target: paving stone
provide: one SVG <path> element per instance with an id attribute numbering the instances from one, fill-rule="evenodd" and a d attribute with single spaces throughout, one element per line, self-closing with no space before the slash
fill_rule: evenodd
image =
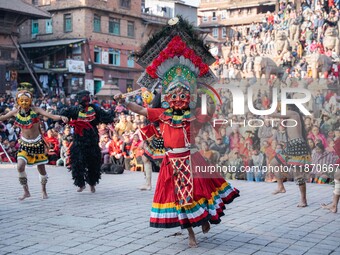
<path id="1" fill-rule="evenodd" d="M 210 232 L 204 236 L 199 228 L 194 228 L 199 247 L 195 249 L 188 248 L 188 232 L 179 228 L 167 229 L 149 228 L 150 208 L 154 191 L 150 192 L 139 192 L 138 187 L 144 182 L 142 173 L 128 171 L 121 175 L 103 175 L 96 193 L 90 193 L 88 188 L 81 193 L 77 193 L 69 173 L 64 168 L 47 166 L 50 179 L 48 186 L 49 200 L 40 200 L 40 187 L 37 170 L 28 172 L 32 197 L 21 202 L 16 199 L 21 190 L 17 183 L 15 166 L 0 164 L 0 254 L 21 255 L 25 254 L 52 255 L 72 255 L 76 254 L 89 255 L 99 255 L 103 254 L 114 255 L 127 254 L 146 255 L 150 254 L 161 255 L 190 254 L 221 255 L 225 254 L 232 255 L 297 255 L 302 254 L 311 255 L 340 254 L 340 231 L 337 227 L 340 223 L 340 217 L 325 211 L 319 207 L 320 201 L 329 201 L 331 193 L 328 186 L 307 184 L 309 208 L 295 208 L 298 201 L 296 185 L 289 182 L 285 183 L 287 193 L 275 197 L 270 194 L 276 187 L 276 183 L 251 183 L 243 181 L 230 182 L 241 191 L 241 196 L 231 204 L 226 206 L 225 215 L 219 225 L 212 225 Z M 153 183 L 155 187 L 158 174 L 153 172 Z"/>

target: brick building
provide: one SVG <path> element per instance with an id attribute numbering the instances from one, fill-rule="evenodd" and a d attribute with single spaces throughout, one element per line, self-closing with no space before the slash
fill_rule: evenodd
<path id="1" fill-rule="evenodd" d="M 217 0 L 201 0 L 198 10 L 199 22 L 200 29 L 210 30 L 210 35 L 221 43 L 225 41 L 227 37 L 232 38 L 237 30 L 244 33 L 248 33 L 251 22 L 261 22 L 267 12 L 274 12 L 278 1 L 276 0 L 227 0 L 223 1 Z"/>
<path id="2" fill-rule="evenodd" d="M 31 20 L 20 26 L 21 44 L 32 64 L 45 92 L 72 94 L 81 89 L 87 89 L 95 94 L 103 88 L 109 93 L 108 86 L 117 85 L 123 93 L 130 88 L 137 88 L 135 82 L 143 70 L 134 61 L 131 55 L 142 43 L 146 42 L 151 33 L 166 23 L 168 18 L 142 12 L 142 5 L 141 0 L 75 0 L 71 1 L 63 0 L 25 0 L 50 13 L 52 19 L 44 20 Z M 26 70 L 22 70 L 20 76 L 29 78 Z"/>
<path id="3" fill-rule="evenodd" d="M 25 50 L 27 56 L 31 61 L 45 92 L 72 94 L 81 89 L 87 89 L 95 94 L 108 84 L 118 86 L 123 93 L 129 88 L 135 88 L 135 82 L 142 71 L 140 67 L 135 64 L 131 55 L 139 46 L 141 42 L 146 41 L 146 37 L 155 26 L 146 26 L 141 10 L 141 0 L 86 0 L 78 1 L 56 0 L 37 0 L 32 3 L 49 12 L 52 16 L 50 20 L 30 20 L 20 27 L 21 45 Z M 157 17 L 157 27 L 165 23 L 167 18 Z M 22 70 L 21 75 L 26 76 L 26 70 Z"/>
<path id="4" fill-rule="evenodd" d="M 28 19 L 40 19 L 49 18 L 50 14 L 23 2 L 20 0 L 13 0 L 9 1 L 0 1 L 0 94 L 16 89 L 17 81 L 17 71 L 21 66 L 18 57 L 18 48 L 16 47 L 18 40 L 19 35 L 18 31 L 18 27 L 24 22 Z"/>

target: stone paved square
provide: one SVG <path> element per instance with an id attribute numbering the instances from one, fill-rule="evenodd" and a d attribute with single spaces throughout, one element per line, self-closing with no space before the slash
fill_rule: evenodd
<path id="1" fill-rule="evenodd" d="M 333 186 L 327 185 L 307 184 L 307 190 L 309 206 L 305 208 L 296 208 L 299 199 L 298 187 L 292 182 L 286 183 L 287 194 L 274 196 L 270 194 L 276 187 L 276 183 L 252 183 L 244 181 L 231 181 L 232 185 L 240 190 L 240 197 L 227 207 L 226 214 L 219 225 L 213 225 L 210 232 L 204 236 L 200 228 L 194 228 L 200 247 L 191 250 L 187 246 L 187 232 L 179 228 L 167 229 L 149 228 L 149 215 L 154 191 L 139 191 L 138 187 L 144 183 L 143 172 L 126 172 L 121 175 L 103 175 L 95 194 L 91 194 L 88 187 L 83 193 L 77 193 L 70 174 L 65 168 L 48 166 L 47 170 L 49 175 L 48 189 L 49 199 L 42 201 L 37 169 L 33 168 L 27 169 L 31 197 L 22 202 L 17 199 L 23 192 L 17 178 L 16 165 L 0 164 L 0 254 L 33 254 L 50 255 L 61 254 L 110 254 L 114 255 L 125 254 L 141 255 L 154 254 L 158 255 L 189 254 L 223 254 L 238 255 L 247 254 L 266 255 L 273 254 L 340 255 L 340 213 L 334 214 L 320 208 L 321 203 L 331 201 Z M 158 174 L 153 172 L 153 185 L 155 186 Z"/>

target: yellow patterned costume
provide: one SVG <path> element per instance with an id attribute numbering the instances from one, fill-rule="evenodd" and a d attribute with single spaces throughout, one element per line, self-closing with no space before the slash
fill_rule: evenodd
<path id="1" fill-rule="evenodd" d="M 45 153 L 45 144 L 40 134 L 37 138 L 31 140 L 23 137 L 22 136 L 19 140 L 20 147 L 17 156 L 18 160 L 20 158 L 24 160 L 27 164 L 29 166 L 44 164 L 48 164 L 48 158 L 46 154 Z"/>

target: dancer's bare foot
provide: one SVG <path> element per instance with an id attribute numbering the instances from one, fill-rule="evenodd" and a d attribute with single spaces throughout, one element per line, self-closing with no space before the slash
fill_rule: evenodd
<path id="1" fill-rule="evenodd" d="M 307 207 L 308 206 L 307 201 L 302 201 L 296 206 L 302 208 L 304 207 Z"/>
<path id="2" fill-rule="evenodd" d="M 286 193 L 286 192 L 285 188 L 281 189 L 278 189 L 271 193 L 274 195 L 281 193 Z"/>
<path id="3" fill-rule="evenodd" d="M 150 191 L 151 190 L 151 186 L 143 185 L 145 186 L 140 187 L 140 190 L 143 191 Z"/>
<path id="4" fill-rule="evenodd" d="M 77 192 L 81 192 L 87 187 L 85 186 L 81 187 L 77 190 Z"/>
<path id="5" fill-rule="evenodd" d="M 187 228 L 189 236 L 188 239 L 189 243 L 188 241 L 188 246 L 191 248 L 196 248 L 197 246 L 196 237 L 195 239 L 195 234 L 192 227 L 188 227 L 190 228 Z"/>
<path id="6" fill-rule="evenodd" d="M 23 200 L 26 198 L 27 198 L 31 196 L 29 192 L 30 191 L 24 191 L 24 192 L 23 196 L 18 198 L 18 199 L 22 201 Z"/>
<path id="7" fill-rule="evenodd" d="M 45 191 L 42 192 L 42 197 L 43 199 L 47 199 L 48 197 L 47 192 Z"/>
<path id="8" fill-rule="evenodd" d="M 206 223 L 202 224 L 202 230 L 203 234 L 205 234 L 209 232 L 210 228 L 210 223 L 208 222 L 204 222 Z"/>
<path id="9" fill-rule="evenodd" d="M 92 193 L 95 193 L 96 191 L 95 186 L 90 186 L 90 189 Z"/>
<path id="10" fill-rule="evenodd" d="M 189 241 L 188 246 L 191 248 L 196 248 L 198 246 L 196 241 L 195 234 L 193 233 L 189 233 L 189 237 L 188 239 Z"/>
<path id="11" fill-rule="evenodd" d="M 337 213 L 337 206 L 334 206 L 333 203 L 329 203 L 331 204 L 326 205 L 328 204 L 321 204 L 321 207 L 325 209 L 327 209 L 332 212 L 335 213 Z"/>

